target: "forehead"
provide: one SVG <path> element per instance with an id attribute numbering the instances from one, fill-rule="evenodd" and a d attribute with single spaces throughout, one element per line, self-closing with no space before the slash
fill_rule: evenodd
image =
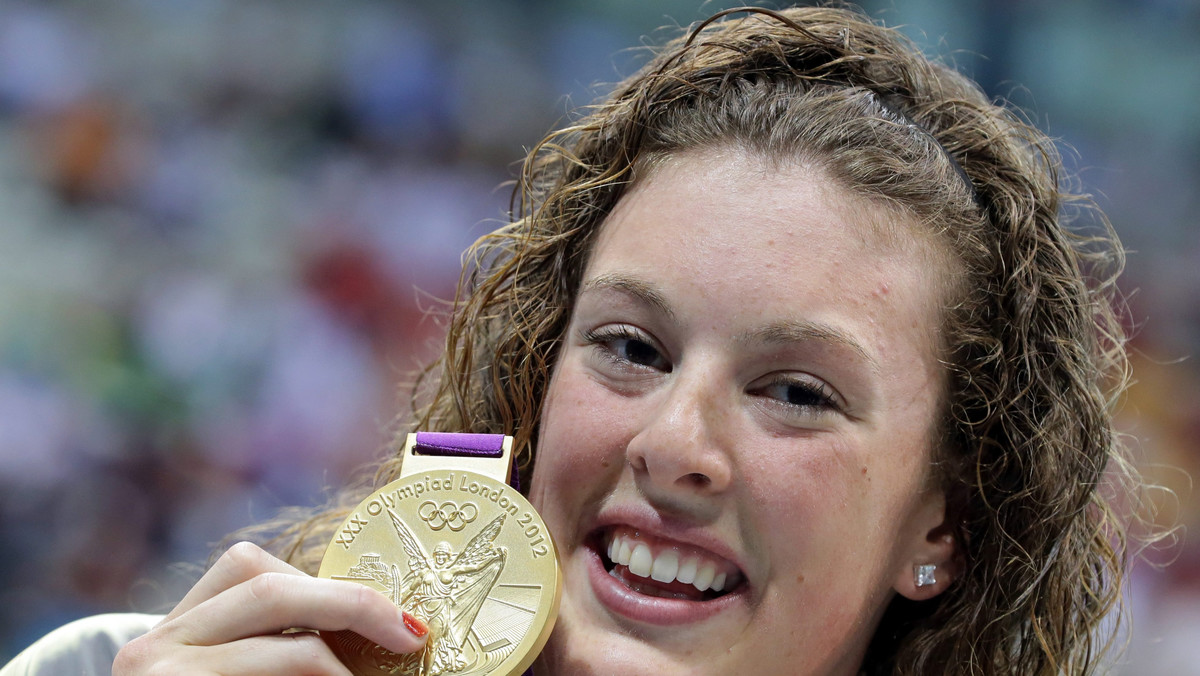
<path id="1" fill-rule="evenodd" d="M 825 169 L 819 158 L 798 154 L 792 155 L 754 150 L 732 143 L 652 154 L 635 162 L 634 179 L 625 194 L 645 189 L 648 184 L 663 183 L 665 178 L 677 186 L 688 182 L 699 184 L 713 180 L 747 178 L 752 188 L 758 188 L 757 197 L 766 198 L 764 205 L 779 203 L 790 206 L 803 199 L 837 212 L 840 216 L 853 218 L 862 229 L 861 235 L 871 237 L 877 245 L 906 250 L 913 255 L 927 257 L 941 268 L 949 268 L 952 248 L 946 241 L 940 225 L 922 222 L 902 205 L 881 195 L 863 194 L 844 185 Z M 803 193 L 795 193 L 796 177 L 814 179 L 811 188 Z M 692 181 L 679 181 L 680 176 L 692 176 Z M 695 171 L 702 166 L 706 171 Z"/>
<path id="2" fill-rule="evenodd" d="M 934 225 L 921 222 L 903 208 L 879 196 L 860 195 L 844 187 L 817 163 L 798 158 L 781 158 L 729 145 L 655 156 L 637 166 L 634 180 L 603 225 L 596 244 L 606 239 L 616 223 L 635 206 L 644 212 L 647 192 L 661 210 L 674 210 L 687 219 L 701 219 L 717 208 L 725 218 L 735 217 L 743 221 L 729 226 L 753 223 L 759 233 L 787 236 L 814 224 L 847 233 L 847 243 L 917 259 L 941 277 L 950 267 L 949 247 Z M 646 223 L 641 235 L 648 238 L 654 234 L 654 223 Z M 768 239 L 766 243 L 773 247 L 788 244 L 786 240 Z M 731 248 L 731 253 L 747 250 L 747 241 L 741 240 L 742 246 Z M 744 228 L 737 231 L 739 239 L 747 234 Z"/>
<path id="3" fill-rule="evenodd" d="M 736 311 L 745 316 L 776 312 L 827 312 L 840 302 L 846 310 L 874 299 L 893 305 L 903 297 L 925 331 L 922 341 L 929 345 L 936 336 L 946 279 L 943 249 L 931 231 L 901 209 L 854 194 L 831 179 L 819 166 L 794 162 L 781 162 L 732 147 L 672 154 L 644 166 L 637 179 L 603 224 L 586 271 L 584 291 L 597 279 L 611 274 L 637 279 L 670 278 L 681 292 L 707 302 L 734 297 L 744 302 Z"/>

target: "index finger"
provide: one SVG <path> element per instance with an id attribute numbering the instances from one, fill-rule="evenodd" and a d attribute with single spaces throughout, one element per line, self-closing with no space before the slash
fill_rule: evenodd
<path id="1" fill-rule="evenodd" d="M 177 641 L 193 645 L 218 645 L 254 636 L 273 634 L 291 628 L 313 629 L 323 631 L 350 630 L 396 653 L 416 652 L 425 644 L 426 629 L 421 626 L 411 627 L 411 620 L 383 594 L 356 583 L 276 573 L 265 573 L 223 592 L 193 608 L 188 615 L 187 622 L 163 628 L 178 633 Z"/>
<path id="2" fill-rule="evenodd" d="M 259 547 L 249 542 L 238 542 L 228 549 L 188 592 L 184 597 L 166 617 L 164 622 L 170 621 L 223 592 L 264 573 L 278 573 L 308 577 L 305 573 L 268 553 Z"/>

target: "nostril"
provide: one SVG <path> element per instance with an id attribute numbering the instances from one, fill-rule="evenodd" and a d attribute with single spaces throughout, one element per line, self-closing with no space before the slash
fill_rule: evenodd
<path id="1" fill-rule="evenodd" d="M 695 486 L 699 488 L 705 488 L 711 484 L 711 479 L 706 475 L 702 473 L 690 473 L 685 476 L 685 479 L 691 482 Z"/>
<path id="2" fill-rule="evenodd" d="M 647 465 L 644 457 L 639 454 L 627 454 L 627 463 L 634 471 L 647 471 Z"/>

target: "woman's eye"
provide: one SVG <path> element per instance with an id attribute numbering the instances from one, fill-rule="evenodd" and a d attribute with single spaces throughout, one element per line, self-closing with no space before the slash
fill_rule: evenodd
<path id="1" fill-rule="evenodd" d="M 633 329 L 622 327 L 614 330 L 590 332 L 584 336 L 585 341 L 600 348 L 607 357 L 615 361 L 647 367 L 666 372 L 671 371 L 671 365 L 649 339 Z"/>
<path id="2" fill-rule="evenodd" d="M 822 383 L 790 379 L 773 380 L 762 386 L 754 389 L 752 393 L 778 401 L 794 407 L 809 409 L 838 409 L 837 403 L 829 387 Z"/>
<path id="3" fill-rule="evenodd" d="M 637 339 L 618 339 L 612 343 L 613 351 L 626 360 L 640 365 L 651 366 L 658 366 L 664 361 L 654 347 L 649 344 Z"/>

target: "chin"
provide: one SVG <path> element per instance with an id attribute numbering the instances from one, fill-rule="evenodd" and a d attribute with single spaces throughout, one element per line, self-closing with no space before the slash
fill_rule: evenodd
<path id="1" fill-rule="evenodd" d="M 622 676 L 664 676 L 674 674 L 731 674 L 741 672 L 707 660 L 696 661 L 662 650 L 638 636 L 588 627 L 572 628 L 568 626 L 555 633 L 533 669 L 536 676 L 596 676 L 618 674 Z"/>

